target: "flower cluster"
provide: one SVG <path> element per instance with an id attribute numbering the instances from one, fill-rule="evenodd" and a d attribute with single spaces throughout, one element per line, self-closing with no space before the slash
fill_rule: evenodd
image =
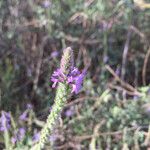
<path id="1" fill-rule="evenodd" d="M 85 69 L 82 73 L 77 69 L 79 68 L 74 67 L 67 75 L 63 73 L 63 72 L 60 68 L 55 71 L 54 72 L 52 75 L 51 80 L 53 83 L 52 87 L 55 88 L 58 82 L 66 83 L 70 85 L 72 89 L 71 93 L 75 92 L 77 94 L 80 90 L 82 86 L 83 80 L 86 72 Z"/>
<path id="2" fill-rule="evenodd" d="M 4 132 L 10 128 L 10 126 L 11 118 L 10 113 L 4 112 L 6 111 L 2 111 L 1 113 L 0 122 L 0 131 L 4 131 Z"/>

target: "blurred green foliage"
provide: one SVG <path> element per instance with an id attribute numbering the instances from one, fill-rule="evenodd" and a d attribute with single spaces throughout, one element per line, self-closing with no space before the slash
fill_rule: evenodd
<path id="1" fill-rule="evenodd" d="M 149 92 L 150 74 L 149 48 L 150 30 L 150 10 L 148 6 L 149 1 L 143 1 L 141 5 L 135 0 L 60 0 L 44 0 L 28 0 L 24 1 L 18 0 L 1 0 L 0 3 L 0 94 L 0 110 L 11 111 L 17 121 L 18 111 L 24 110 L 26 103 L 33 103 L 35 113 L 39 120 L 45 120 L 49 109 L 52 105 L 55 94 L 55 90 L 51 90 L 49 80 L 53 70 L 58 67 L 63 48 L 70 46 L 75 50 L 76 64 L 82 68 L 88 66 L 88 70 L 87 77 L 84 84 L 83 89 L 79 95 L 71 97 L 62 115 L 62 119 L 56 130 L 57 139 L 53 144 L 55 149 L 61 148 L 64 149 L 107 149 L 111 150 L 130 149 L 135 150 L 144 149 L 148 149 L 150 141 L 148 129 L 150 120 L 150 96 Z M 74 115 L 70 117 L 65 116 L 65 111 L 70 109 L 70 104 L 74 109 Z M 109 65 L 112 70 L 114 70 L 115 76 L 111 71 L 107 69 L 106 65 Z M 32 130 L 38 126 L 33 121 Z M 146 68 L 142 67 L 146 64 Z"/>

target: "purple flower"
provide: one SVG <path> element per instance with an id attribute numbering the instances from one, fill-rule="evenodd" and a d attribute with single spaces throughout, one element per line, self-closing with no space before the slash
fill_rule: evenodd
<path id="1" fill-rule="evenodd" d="M 10 113 L 8 113 L 4 111 L 1 112 L 0 123 L 0 131 L 5 131 L 9 129 L 10 127 L 11 118 L 10 117 Z"/>
<path id="2" fill-rule="evenodd" d="M 11 139 L 11 141 L 14 145 L 17 141 L 17 139 L 14 135 Z"/>
<path id="3" fill-rule="evenodd" d="M 51 78 L 51 81 L 54 82 L 52 86 L 52 88 L 55 88 L 58 82 L 64 82 L 65 80 L 65 76 L 62 72 L 61 69 L 57 69 L 56 72 L 55 70 Z"/>
<path id="4" fill-rule="evenodd" d="M 79 93 L 79 92 L 82 87 L 83 80 L 86 73 L 85 69 L 82 73 L 78 70 L 78 69 L 74 67 L 71 71 L 71 72 L 66 75 L 60 70 L 62 69 L 57 69 L 52 75 L 51 80 L 53 83 L 52 88 L 55 88 L 58 82 L 65 83 L 65 82 L 69 84 L 70 85 L 72 89 L 71 93 L 75 92 L 76 94 Z"/>
<path id="5" fill-rule="evenodd" d="M 40 138 L 40 132 L 38 132 L 36 131 L 33 136 L 32 138 L 33 142 L 38 142 Z"/>
<path id="6" fill-rule="evenodd" d="M 20 128 L 18 132 L 18 139 L 21 140 L 24 138 L 26 132 L 25 128 Z"/>
<path id="7" fill-rule="evenodd" d="M 18 129 L 15 133 L 14 131 L 14 135 L 11 139 L 11 141 L 14 145 L 16 142 L 22 141 L 24 139 L 26 131 L 25 128 L 19 128 L 19 131 Z"/>
<path id="8" fill-rule="evenodd" d="M 71 90 L 72 94 L 74 91 L 76 94 L 79 93 L 79 92 L 82 87 L 83 80 L 85 75 L 84 71 L 83 73 L 81 73 L 78 77 L 77 75 L 74 79 L 74 82 L 72 82 L 72 92 Z"/>
<path id="9" fill-rule="evenodd" d="M 20 115 L 19 119 L 25 121 L 27 118 L 27 113 L 29 112 L 25 111 Z"/>
<path id="10" fill-rule="evenodd" d="M 71 88 L 71 93 L 73 93 L 73 92 L 77 94 L 80 90 L 82 86 L 83 80 L 86 73 L 86 71 L 85 69 L 82 73 L 77 69 L 79 68 L 74 67 L 74 60 L 73 49 L 72 51 L 71 47 L 68 47 L 64 50 L 63 55 L 61 61 L 60 68 L 55 71 L 54 72 L 52 75 L 51 80 L 53 83 L 52 88 L 55 88 L 58 82 L 59 83 L 63 83 L 68 84 Z"/>
<path id="11" fill-rule="evenodd" d="M 65 115 L 68 117 L 72 117 L 70 116 L 74 115 L 75 111 L 74 113 L 74 107 L 70 107 L 65 113 Z"/>

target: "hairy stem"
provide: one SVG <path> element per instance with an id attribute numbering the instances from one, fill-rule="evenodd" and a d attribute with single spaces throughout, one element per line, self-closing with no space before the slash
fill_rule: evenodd
<path id="1" fill-rule="evenodd" d="M 34 148 L 37 150 L 41 150 L 44 146 L 44 144 L 47 142 L 48 136 L 52 133 L 53 129 L 54 124 L 55 126 L 56 121 L 60 115 L 62 110 L 64 107 L 66 103 L 67 99 L 68 92 L 69 90 L 68 86 L 62 83 L 59 83 L 57 90 L 55 101 L 55 103 L 52 108 L 51 112 L 47 119 L 46 123 L 42 130 L 40 135 L 40 139 L 38 143 Z"/>

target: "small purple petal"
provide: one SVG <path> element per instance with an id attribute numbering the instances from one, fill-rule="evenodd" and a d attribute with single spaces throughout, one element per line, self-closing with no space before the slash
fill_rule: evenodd
<path id="1" fill-rule="evenodd" d="M 74 108 L 72 107 L 68 109 L 65 113 L 66 116 L 69 117 L 73 116 L 75 112 L 74 113 Z"/>
<path id="2" fill-rule="evenodd" d="M 7 128 L 3 126 L 1 128 L 0 126 L 0 131 L 4 131 L 3 132 L 7 131 L 8 127 Z"/>
<path id="3" fill-rule="evenodd" d="M 10 117 L 10 113 L 8 113 L 4 111 L 3 110 L 0 118 L 0 131 L 5 131 L 9 129 L 10 127 L 11 120 Z"/>
<path id="4" fill-rule="evenodd" d="M 26 128 L 20 128 L 18 132 L 18 139 L 21 140 L 24 138 L 26 130 L 24 129 Z"/>
<path id="5" fill-rule="evenodd" d="M 75 92 L 76 94 L 75 90 L 76 92 L 76 85 L 74 84 L 72 84 L 72 89 L 71 93 Z"/>
<path id="6" fill-rule="evenodd" d="M 20 115 L 19 119 L 25 121 L 27 118 L 27 111 L 24 111 L 26 112 L 22 112 L 24 113 Z"/>
<path id="7" fill-rule="evenodd" d="M 85 75 L 85 73 L 83 73 L 81 74 L 75 78 L 75 84 L 72 85 L 72 93 L 75 92 L 76 94 L 79 93 L 79 92 L 82 87 L 83 80 Z"/>
<path id="8" fill-rule="evenodd" d="M 51 81 L 54 82 L 52 86 L 52 88 L 55 88 L 58 82 L 64 82 L 65 78 L 65 76 L 61 71 L 60 69 L 56 69 L 58 70 L 54 71 L 53 75 L 52 73 Z"/>
<path id="9" fill-rule="evenodd" d="M 14 145 L 17 141 L 17 138 L 16 137 L 12 137 L 11 140 L 11 141 Z"/>
<path id="10" fill-rule="evenodd" d="M 32 137 L 33 142 L 38 142 L 40 138 L 40 134 L 41 133 L 37 132 L 33 134 L 35 135 Z"/>
<path id="11" fill-rule="evenodd" d="M 52 86 L 52 88 L 55 88 L 57 83 L 58 82 L 54 82 Z"/>
<path id="12" fill-rule="evenodd" d="M 76 76 L 80 74 L 80 71 L 76 68 L 74 67 L 71 73 L 72 76 Z"/>
<path id="13" fill-rule="evenodd" d="M 71 76 L 72 77 L 68 77 L 67 81 L 68 83 L 72 83 L 74 80 L 75 79 Z"/>

